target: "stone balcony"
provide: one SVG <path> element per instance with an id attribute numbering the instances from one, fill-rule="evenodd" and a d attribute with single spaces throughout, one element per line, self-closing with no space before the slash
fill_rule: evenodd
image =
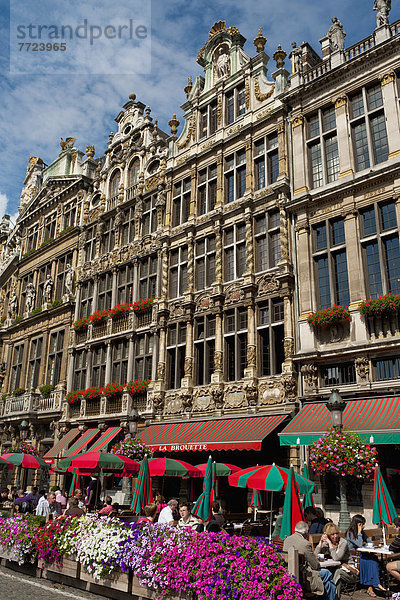
<path id="1" fill-rule="evenodd" d="M 122 395 L 114 398 L 109 398 L 102 396 L 99 398 L 87 400 L 83 399 L 77 404 L 67 406 L 66 418 L 72 420 L 94 418 L 98 420 L 100 418 L 111 418 L 116 417 L 120 418 L 124 416 L 134 408 L 138 411 L 139 415 L 145 417 L 151 413 L 151 408 L 146 394 L 132 398 L 129 394 L 123 393 Z"/>
<path id="2" fill-rule="evenodd" d="M 95 340 L 109 337 L 113 335 L 148 327 L 153 323 L 153 312 L 151 308 L 149 310 L 145 310 L 138 313 L 132 311 L 122 314 L 118 317 L 113 319 L 109 318 L 105 321 L 96 325 L 89 324 L 88 328 L 81 331 L 74 331 L 74 345 L 76 346 Z"/>
<path id="3" fill-rule="evenodd" d="M 64 395 L 64 391 L 60 390 L 54 390 L 47 397 L 34 392 L 29 392 L 19 396 L 8 396 L 0 403 L 0 417 L 5 418 L 19 418 L 23 416 L 38 417 L 61 412 L 62 402 Z"/>

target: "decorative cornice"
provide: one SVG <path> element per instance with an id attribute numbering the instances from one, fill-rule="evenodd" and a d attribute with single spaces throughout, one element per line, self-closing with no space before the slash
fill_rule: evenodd
<path id="1" fill-rule="evenodd" d="M 260 101 L 264 101 L 270 97 L 271 97 L 274 92 L 275 86 L 273 85 L 269 91 L 265 93 L 261 93 L 259 82 L 259 78 L 255 76 L 254 81 L 254 89 L 256 98 Z"/>

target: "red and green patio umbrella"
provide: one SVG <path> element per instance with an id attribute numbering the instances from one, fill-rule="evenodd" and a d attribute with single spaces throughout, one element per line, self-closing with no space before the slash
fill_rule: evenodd
<path id="1" fill-rule="evenodd" d="M 37 469 L 44 468 L 48 469 L 51 467 L 47 463 L 40 458 L 40 457 L 25 453 L 6 453 L 2 455 L 1 454 L 0 458 L 7 462 L 20 467 L 28 469 Z"/>
<path id="2" fill-rule="evenodd" d="M 151 480 L 147 455 L 146 454 L 143 460 L 142 460 L 135 488 L 131 505 L 131 508 L 135 513 L 140 514 L 146 505 L 153 502 L 153 497 L 151 485 Z"/>
<path id="3" fill-rule="evenodd" d="M 286 483 L 286 487 L 282 518 L 282 523 L 280 535 L 281 539 L 283 539 L 293 534 L 296 523 L 300 521 L 304 521 L 304 515 L 299 496 L 299 487 L 295 477 L 294 469 L 291 466 L 289 473 L 288 479 Z"/>
<path id="4" fill-rule="evenodd" d="M 379 466 L 375 466 L 374 475 L 373 508 L 373 513 L 372 520 L 374 524 L 382 523 L 382 528 L 384 545 L 386 545 L 386 535 L 384 523 L 388 525 L 393 523 L 393 519 L 397 517 L 397 513 L 384 480 L 381 473 Z"/>
<path id="5" fill-rule="evenodd" d="M 241 470 L 241 468 L 231 464 L 225 463 L 221 463 L 217 462 L 215 463 L 216 473 L 216 477 L 225 477 L 229 476 L 234 473 Z M 202 472 L 203 478 L 207 467 L 207 463 L 203 463 L 195 466 Z"/>
<path id="6" fill-rule="evenodd" d="M 155 458 L 148 461 L 150 476 L 169 476 L 186 478 L 187 477 L 201 477 L 203 474 L 199 469 L 183 461 L 167 458 Z"/>
<path id="7" fill-rule="evenodd" d="M 138 472 L 140 465 L 135 461 L 124 456 L 119 456 L 111 453 L 95 452 L 86 452 L 81 454 L 66 458 L 58 462 L 57 470 L 63 472 L 67 471 L 72 472 L 75 468 L 80 475 L 98 473 L 116 472 L 124 476 L 130 476 Z"/>
<path id="8" fill-rule="evenodd" d="M 248 487 L 252 489 L 271 491 L 280 491 L 285 490 L 290 470 L 273 464 L 272 465 L 258 466 L 248 468 L 237 472 L 228 477 L 229 484 L 236 487 Z M 317 490 L 316 484 L 296 473 L 295 478 L 301 493 L 311 493 Z"/>
<path id="9" fill-rule="evenodd" d="M 313 497 L 312 493 L 305 493 L 303 500 L 303 509 L 307 508 L 308 507 L 313 507 L 315 506 Z M 308 470 L 306 462 L 304 465 L 303 475 L 304 473 L 304 478 L 308 479 Z"/>
<path id="10" fill-rule="evenodd" d="M 215 473 L 216 472 L 215 465 L 212 461 L 211 455 L 208 460 L 203 483 L 203 491 L 196 502 L 192 510 L 192 514 L 205 521 L 209 520 L 211 516 L 211 507 L 214 497 Z"/>
<path id="11" fill-rule="evenodd" d="M 262 504 L 261 497 L 259 490 L 253 489 L 251 501 L 250 506 L 253 507 L 257 509 L 261 508 Z"/>

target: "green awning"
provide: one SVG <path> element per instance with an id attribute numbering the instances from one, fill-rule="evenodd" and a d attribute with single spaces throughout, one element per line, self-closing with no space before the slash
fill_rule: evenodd
<path id="1" fill-rule="evenodd" d="M 366 443 L 375 444 L 391 444 L 400 443 L 400 396 L 387 398 L 352 400 L 347 402 L 343 415 L 343 429 L 358 434 Z M 302 409 L 279 435 L 281 445 L 309 445 L 321 437 L 332 424 L 331 415 L 324 402 L 306 404 Z"/>

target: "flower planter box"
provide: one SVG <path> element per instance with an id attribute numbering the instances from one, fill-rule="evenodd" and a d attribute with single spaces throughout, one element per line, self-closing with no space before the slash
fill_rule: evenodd
<path id="1" fill-rule="evenodd" d="M 92 574 L 88 573 L 84 567 L 82 567 L 80 575 L 80 579 L 90 584 L 90 587 L 94 586 L 98 586 L 104 588 L 115 590 L 119 592 L 130 593 L 131 587 L 131 580 L 132 578 L 130 573 L 123 573 L 121 572 L 117 573 L 113 576 L 101 578 L 100 580 L 94 578 Z"/>
<path id="2" fill-rule="evenodd" d="M 133 577 L 132 582 L 132 594 L 134 598 L 147 599 L 151 599 L 160 594 L 144 586 L 140 585 L 138 578 Z M 165 600 L 190 600 L 191 596 L 184 594 L 177 595 L 173 595 L 167 594 L 169 595 L 164 596 Z"/>
<path id="3" fill-rule="evenodd" d="M 61 568 L 57 568 L 56 564 L 49 565 L 46 569 L 47 573 L 50 574 L 54 573 L 62 576 L 69 577 L 76 579 L 80 579 L 81 565 L 76 559 L 76 557 L 72 555 L 71 556 L 65 555 L 63 557 L 63 563 Z M 47 577 L 50 579 L 52 577 Z"/>

